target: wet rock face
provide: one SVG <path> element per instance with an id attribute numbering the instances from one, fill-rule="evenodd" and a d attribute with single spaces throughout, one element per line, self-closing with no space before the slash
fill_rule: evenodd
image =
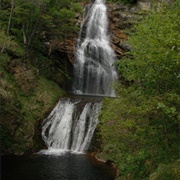
<path id="1" fill-rule="evenodd" d="M 136 17 L 131 14 L 136 14 L 137 13 L 136 8 L 121 4 L 107 4 L 108 7 L 109 25 L 110 28 L 109 31 L 111 35 L 112 43 L 112 47 L 116 53 L 117 59 L 119 59 L 123 56 L 125 52 L 130 50 L 130 46 L 128 46 L 125 42 L 127 39 L 127 35 L 123 31 L 132 27 L 132 22 Z M 71 37 L 60 42 L 55 39 L 48 42 L 47 41 L 45 45 L 48 55 L 52 55 L 55 51 L 60 53 L 65 53 L 68 58 L 68 61 L 73 65 L 75 58 L 74 50 L 77 43 L 78 35 L 79 37 L 79 32 L 75 32 Z M 80 28 L 81 24 L 83 20 L 83 16 L 81 15 L 77 15 L 76 19 L 76 23 L 80 30 Z M 86 23 L 84 23 L 84 27 L 81 28 L 81 39 L 82 41 L 86 34 Z M 85 7 L 84 9 L 84 13 L 86 13 L 88 8 L 92 5 L 90 5 Z M 83 3 L 84 7 L 86 6 Z"/>
<path id="2" fill-rule="evenodd" d="M 131 48 L 126 42 L 128 38 L 128 35 L 127 30 L 128 30 L 133 27 L 134 21 L 136 21 L 137 17 L 137 8 L 135 5 L 133 6 L 121 4 L 108 4 L 109 20 L 111 37 L 112 41 L 112 46 L 116 54 L 117 60 L 121 59 L 125 54 L 125 52 L 130 51 Z"/>
<path id="3" fill-rule="evenodd" d="M 109 21 L 111 40 L 112 46 L 116 54 L 118 60 L 122 58 L 123 55 L 124 57 L 125 52 L 130 51 L 131 47 L 127 44 L 126 43 L 128 36 L 127 30 L 129 30 L 133 27 L 135 23 L 137 23 L 143 18 L 147 11 L 150 11 L 153 7 L 153 0 L 139 0 L 136 4 L 130 5 L 126 4 L 122 4 L 108 3 L 107 5 L 108 7 Z M 47 42 L 46 46 L 50 49 L 47 51 L 49 55 L 54 52 L 54 50 L 60 51 L 58 52 L 60 53 L 65 53 L 68 58 L 68 61 L 73 65 L 75 58 L 74 53 L 74 49 L 77 43 L 77 39 L 79 35 L 79 32 L 75 32 L 71 37 L 62 41 L 61 42 L 52 40 L 51 42 Z M 76 19 L 76 24 L 80 29 L 81 23 L 83 20 L 83 15 L 77 14 Z M 173 0 L 157 0 L 157 2 L 162 3 L 162 2 L 166 3 L 170 5 L 175 1 Z M 84 28 L 83 26 L 81 34 L 83 37 L 81 38 L 82 40 L 85 35 L 86 23 L 84 23 Z M 83 10 L 86 12 L 90 5 Z M 85 7 L 85 3 L 81 3 L 83 4 L 81 5 Z"/>
<path id="4" fill-rule="evenodd" d="M 59 43 L 57 48 L 59 52 L 63 52 L 61 53 L 65 52 L 68 58 L 69 62 L 73 64 L 74 60 L 74 46 L 76 42 L 78 36 L 76 35 L 75 35 L 70 39 L 68 39 L 63 41 Z"/>
<path id="5" fill-rule="evenodd" d="M 63 54 L 63 57 L 65 53 L 67 58 L 66 61 L 67 61 L 73 65 L 75 60 L 75 55 L 74 50 L 77 44 L 77 40 L 79 35 L 79 31 L 72 34 L 69 38 L 62 41 L 60 41 L 56 38 L 50 40 L 44 44 L 45 50 L 48 56 L 52 56 L 53 54 L 58 52 L 59 55 Z M 118 58 L 121 57 L 128 48 L 127 46 L 126 48 L 124 43 L 120 40 L 124 39 L 123 40 L 127 39 L 127 36 L 119 29 L 123 29 L 121 25 L 120 24 L 119 18 L 114 11 L 116 11 L 119 6 L 111 4 L 112 5 L 108 5 L 109 9 L 109 15 L 110 23 L 109 21 L 110 27 L 110 32 L 112 35 L 112 46 L 115 51 Z M 76 23 L 80 31 L 80 27 L 83 20 L 83 15 L 78 14 L 76 18 Z M 83 39 L 86 35 L 86 24 L 85 22 L 83 26 L 81 29 L 81 33 L 80 33 L 82 37 L 79 39 L 83 40 Z M 84 15 L 87 11 L 89 7 L 90 8 L 91 5 L 85 6 L 85 4 L 82 4 L 82 5 L 87 8 L 84 8 Z M 124 5 L 123 9 L 125 7 Z M 121 47 L 122 45 L 122 49 Z"/>
<path id="6" fill-rule="evenodd" d="M 131 5 L 125 4 L 120 4 L 110 3 L 106 5 L 108 6 L 110 30 L 112 42 L 112 46 L 116 54 L 117 58 L 117 60 L 119 60 L 124 56 L 126 52 L 131 50 L 131 48 L 127 43 L 128 36 L 128 32 L 135 24 L 139 22 L 146 16 L 148 12 L 155 8 L 156 4 L 154 4 L 154 0 L 138 0 L 136 4 Z M 171 5 L 176 1 L 174 0 L 157 0 L 158 5 L 162 5 L 160 4 L 165 3 Z"/>

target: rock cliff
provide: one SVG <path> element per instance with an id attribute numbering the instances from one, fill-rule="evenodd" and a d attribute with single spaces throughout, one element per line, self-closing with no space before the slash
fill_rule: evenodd
<path id="1" fill-rule="evenodd" d="M 116 54 L 117 60 L 120 60 L 125 54 L 125 52 L 130 51 L 131 48 L 126 42 L 128 38 L 128 33 L 133 26 L 135 24 L 141 21 L 142 18 L 146 15 L 148 11 L 152 10 L 154 7 L 154 0 L 139 0 L 137 3 L 132 5 L 128 4 L 118 3 L 119 4 L 113 3 L 107 3 L 108 8 L 109 24 L 112 46 Z M 77 32 L 73 34 L 72 33 L 72 37 L 63 41 L 59 42 L 56 47 L 56 48 L 59 52 L 66 53 L 68 58 L 68 61 L 73 64 L 75 59 L 74 54 L 74 49 L 78 36 L 78 32 Z M 79 13 L 76 17 L 76 23 L 79 28 L 80 28 L 82 20 L 82 17 Z M 175 1 L 173 0 L 158 0 L 157 3 L 161 3 L 162 2 L 166 3 L 170 5 Z M 85 4 L 84 3 L 81 5 L 85 7 Z"/>
<path id="2" fill-rule="evenodd" d="M 2 144 L 1 150 L 6 154 L 12 153 L 21 154 L 30 150 L 38 149 L 43 146 L 43 142 L 41 140 L 41 121 L 45 118 L 60 96 L 65 92 L 61 89 L 69 90 L 72 82 L 73 68 L 73 64 L 75 60 L 74 51 L 79 32 L 74 32 L 69 38 L 61 41 L 56 37 L 50 38 L 44 44 L 44 49 L 41 56 L 35 55 L 26 59 L 25 57 L 17 56 L 13 57 L 4 67 L 0 67 L 0 107 L 1 120 L 0 129 Z M 152 1 L 148 0 L 145 1 L 141 0 L 135 5 L 129 5 L 108 3 L 109 29 L 112 46 L 116 54 L 117 60 L 120 60 L 131 47 L 126 42 L 130 30 L 133 25 L 141 20 L 147 12 L 153 8 Z M 82 15 L 77 14 L 76 19 L 76 23 L 79 29 L 82 21 Z M 170 4 L 175 0 L 164 0 Z"/>
<path id="3" fill-rule="evenodd" d="M 142 10 L 147 10 L 148 6 L 149 5 L 145 6 L 142 2 L 140 5 L 132 5 L 116 4 L 108 3 L 107 6 L 108 6 L 109 26 L 109 30 L 111 37 L 112 41 L 112 46 L 116 54 L 117 60 L 121 59 L 125 54 L 125 52 L 129 51 L 131 47 L 127 44 L 126 45 L 126 41 L 128 37 L 128 30 L 132 27 L 134 23 L 138 22 L 143 16 L 142 11 L 140 15 L 139 11 Z M 49 51 L 48 49 L 49 54 L 53 54 L 54 51 L 58 51 L 61 55 L 61 53 L 66 53 L 68 60 L 71 64 L 73 64 L 75 59 L 74 52 L 74 50 L 78 36 L 78 32 L 77 32 L 73 34 L 72 34 L 71 38 L 63 40 L 64 41 L 59 42 L 52 40 L 50 42 Z M 76 23 L 79 28 L 80 28 L 82 20 L 82 16 L 78 14 L 77 16 Z"/>

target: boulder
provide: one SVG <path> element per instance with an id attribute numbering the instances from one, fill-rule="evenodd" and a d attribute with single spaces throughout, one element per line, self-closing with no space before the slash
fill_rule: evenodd
<path id="1" fill-rule="evenodd" d="M 145 1 L 139 1 L 138 4 L 139 9 L 145 11 L 150 11 L 151 9 L 151 5 L 152 5 L 151 1 L 147 2 L 149 1 L 143 2 Z"/>

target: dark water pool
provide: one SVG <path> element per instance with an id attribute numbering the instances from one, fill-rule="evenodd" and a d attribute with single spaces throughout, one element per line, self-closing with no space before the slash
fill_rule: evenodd
<path id="1" fill-rule="evenodd" d="M 40 155 L 24 156 L 15 156 L 1 157 L 1 180 L 114 180 L 114 171 L 112 167 L 103 163 L 96 161 L 95 159 L 83 154 L 78 155 L 74 154 L 68 154 L 61 156 Z"/>

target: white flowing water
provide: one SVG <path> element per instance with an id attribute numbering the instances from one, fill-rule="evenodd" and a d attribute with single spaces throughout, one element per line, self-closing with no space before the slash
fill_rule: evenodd
<path id="1" fill-rule="evenodd" d="M 105 96 L 116 96 L 111 86 L 117 79 L 117 74 L 114 67 L 115 55 L 110 46 L 110 42 L 108 32 L 108 28 L 107 9 L 103 0 L 97 0 L 92 4 L 88 5 L 86 14 L 80 33 L 76 50 L 76 61 L 74 65 L 74 79 L 73 88 L 75 94 Z M 48 148 L 48 151 L 42 151 L 46 154 L 56 154 L 68 151 L 83 152 L 87 151 L 90 145 L 92 137 L 98 121 L 98 115 L 101 109 L 101 102 L 89 102 L 84 104 L 79 100 L 64 99 L 59 101 L 57 105 L 43 123 L 42 132 L 42 136 Z"/>
<path id="2" fill-rule="evenodd" d="M 69 99 L 63 99 L 65 100 L 60 100 L 56 106 L 53 110 L 45 120 L 43 124 L 42 131 L 42 137 L 49 149 L 49 152 L 53 154 L 54 153 L 58 152 L 55 150 L 61 150 L 59 151 L 60 153 L 63 148 L 64 151 L 69 150 L 79 152 L 84 152 L 88 149 L 95 129 L 98 122 L 98 115 L 101 109 L 101 104 L 100 102 L 92 103 L 88 103 L 84 105 L 79 104 L 82 102 L 78 101 L 74 101 L 74 102 Z M 80 106 L 84 106 L 82 107 L 80 109 Z"/>
<path id="3" fill-rule="evenodd" d="M 76 50 L 76 61 L 74 64 L 74 77 L 73 92 L 76 94 L 97 95 L 110 96 L 115 96 L 114 90 L 112 89 L 112 85 L 117 79 L 117 74 L 114 66 L 115 58 L 115 54 L 110 45 L 110 41 L 108 31 L 108 26 L 107 9 L 105 4 L 103 0 L 96 0 L 91 6 L 88 10 L 81 28 Z"/>

